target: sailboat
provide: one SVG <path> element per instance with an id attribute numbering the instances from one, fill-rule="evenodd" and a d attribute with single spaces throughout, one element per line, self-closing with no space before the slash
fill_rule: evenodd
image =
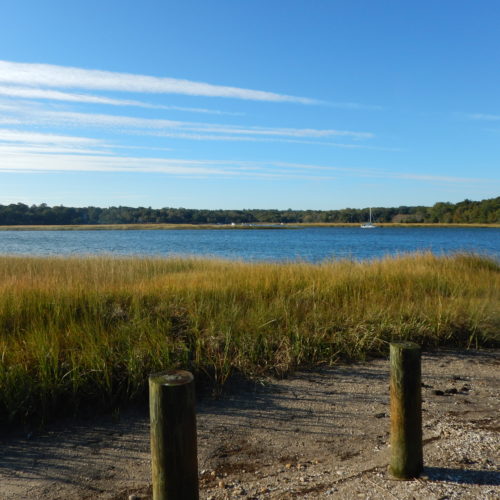
<path id="1" fill-rule="evenodd" d="M 370 206 L 369 211 L 369 222 L 361 225 L 361 228 L 367 229 L 376 228 L 376 227 L 372 222 L 372 210 Z"/>

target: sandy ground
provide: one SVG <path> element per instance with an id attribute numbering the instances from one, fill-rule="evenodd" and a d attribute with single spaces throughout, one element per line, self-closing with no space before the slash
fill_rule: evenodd
<path id="1" fill-rule="evenodd" d="M 423 477 L 412 481 L 394 481 L 386 474 L 389 455 L 388 360 L 381 360 L 298 373 L 284 380 L 267 379 L 253 383 L 233 384 L 220 399 L 205 397 L 198 404 L 198 438 L 201 499 L 292 499 L 296 498 L 347 499 L 500 499 L 500 474 L 499 467 L 500 351 L 467 352 L 442 351 L 424 354 L 422 362 L 423 384 L 424 459 L 425 467 Z M 29 434 L 19 432 L 0 437 L 0 499 L 106 499 L 151 498 L 148 413 L 131 410 L 125 413 L 82 421 L 59 422 L 41 433 Z"/>

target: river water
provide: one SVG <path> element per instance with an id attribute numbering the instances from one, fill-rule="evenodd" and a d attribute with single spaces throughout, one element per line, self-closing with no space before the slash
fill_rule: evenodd
<path id="1" fill-rule="evenodd" d="M 347 258 L 361 260 L 418 251 L 431 251 L 437 254 L 448 254 L 460 251 L 480 253 L 500 259 L 500 228 L 488 228 L 378 227 L 374 229 L 363 229 L 356 227 L 334 227 L 329 228 L 180 230 L 93 230 L 71 231 L 0 231 L 0 254 L 50 256 L 103 254 L 114 255 L 164 256 L 185 255 L 207 256 L 251 261 L 298 260 L 317 262 L 327 259 Z"/>

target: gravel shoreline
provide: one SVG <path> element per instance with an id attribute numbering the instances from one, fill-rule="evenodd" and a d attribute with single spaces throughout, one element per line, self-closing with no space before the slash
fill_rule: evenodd
<path id="1" fill-rule="evenodd" d="M 375 499 L 500 499 L 499 449 L 500 353 L 497 349 L 481 351 L 440 351 L 424 354 L 422 359 L 424 454 L 424 475 L 414 481 L 394 481 L 387 475 L 389 426 L 388 361 L 383 359 L 300 372 L 282 380 L 268 378 L 255 382 L 233 383 L 219 399 L 203 398 L 198 404 L 198 447 L 201 500 L 242 499 L 341 499 L 352 498 Z M 131 410 L 119 415 L 99 417 L 89 420 L 61 422 L 38 434 L 28 435 L 21 433 L 1 437 L 0 462 L 0 499 L 11 500 L 23 498 L 57 500 L 85 499 L 122 500 L 134 496 L 139 499 L 151 499 L 148 418 L 147 413 Z"/>

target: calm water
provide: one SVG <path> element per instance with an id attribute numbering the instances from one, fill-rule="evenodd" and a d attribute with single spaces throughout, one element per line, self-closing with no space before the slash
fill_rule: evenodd
<path id="1" fill-rule="evenodd" d="M 0 231 L 0 254 L 37 255 L 71 255 L 96 254 L 169 256 L 174 255 L 196 255 L 248 260 L 293 260 L 298 259 L 315 262 L 332 258 L 366 259 L 409 252 L 429 250 L 437 254 L 450 253 L 463 250 L 481 253 L 500 259 L 500 228 L 377 228 L 369 231 L 357 228 L 323 228 L 244 230 L 161 230 L 71 231 Z"/>

